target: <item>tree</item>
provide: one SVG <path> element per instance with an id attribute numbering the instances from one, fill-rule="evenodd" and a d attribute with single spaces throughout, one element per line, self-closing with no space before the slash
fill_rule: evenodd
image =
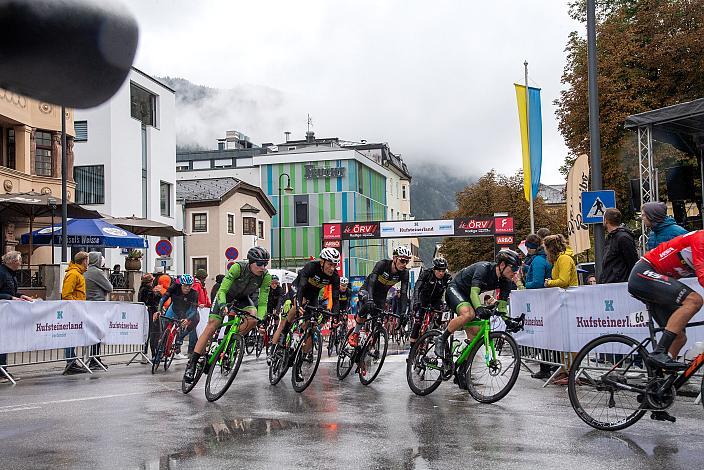
<path id="1" fill-rule="evenodd" d="M 625 120 L 629 115 L 704 97 L 704 81 L 701 72 L 704 62 L 704 0 L 605 0 L 599 2 L 597 33 L 598 78 L 603 179 L 605 188 L 615 189 L 617 193 L 617 206 L 629 213 L 629 179 L 638 177 L 637 135 L 623 128 Z M 571 32 L 566 47 L 567 61 L 561 81 L 566 86 L 556 103 L 560 130 L 570 151 L 561 170 L 566 173 L 577 155 L 589 152 L 588 98 L 587 87 L 587 39 L 576 32 Z M 692 162 L 691 157 L 683 154 L 668 146 L 657 145 L 655 166 L 662 168 L 680 161 Z M 586 25 L 585 0 L 571 3 L 570 15 Z"/>
<path id="2" fill-rule="evenodd" d="M 529 203 L 524 199 L 522 171 L 510 177 L 498 174 L 493 170 L 483 176 L 475 183 L 468 186 L 457 194 L 457 210 L 448 212 L 443 218 L 453 218 L 491 216 L 496 212 L 508 212 L 514 219 L 515 239 L 522 240 L 530 233 L 530 224 Z M 442 253 L 447 259 L 451 270 L 456 271 L 477 261 L 492 260 L 494 256 L 494 242 L 492 237 L 470 238 L 453 238 L 444 239 Z M 534 211 L 536 228 L 547 227 L 554 233 L 564 233 L 566 226 L 566 210 L 564 206 L 557 208 L 548 207 L 540 197 L 534 201 Z"/>

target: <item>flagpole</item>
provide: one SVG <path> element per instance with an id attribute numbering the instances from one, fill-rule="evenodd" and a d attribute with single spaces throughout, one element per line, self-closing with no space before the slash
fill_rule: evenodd
<path id="1" fill-rule="evenodd" d="M 528 139 L 529 167 L 530 169 L 530 136 L 529 109 L 530 109 L 528 85 L 528 62 L 524 60 L 525 76 L 526 107 L 526 127 Z M 533 194 L 532 183 L 532 172 L 529 181 L 529 198 L 530 218 L 531 234 L 535 233 L 534 210 Z"/>

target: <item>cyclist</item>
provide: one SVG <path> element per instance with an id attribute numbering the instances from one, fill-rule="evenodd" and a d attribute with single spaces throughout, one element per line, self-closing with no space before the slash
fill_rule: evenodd
<path id="1" fill-rule="evenodd" d="M 196 364 L 205 350 L 214 333 L 219 329 L 227 312 L 224 311 L 227 304 L 232 303 L 238 308 L 245 310 L 254 315 L 260 320 L 264 319 L 267 309 L 271 277 L 267 270 L 270 257 L 269 252 L 261 247 L 252 247 L 247 254 L 247 260 L 234 263 L 223 280 L 215 298 L 207 324 L 203 333 L 199 338 L 185 375 L 186 382 L 192 382 L 195 375 Z M 239 333 L 244 336 L 257 324 L 256 319 L 245 317 L 239 327 Z M 258 302 L 256 306 L 252 298 L 259 291 Z"/>
<path id="2" fill-rule="evenodd" d="M 390 288 L 401 281 L 400 311 L 405 313 L 407 301 L 409 278 L 407 267 L 412 255 L 409 249 L 404 246 L 400 246 L 394 250 L 392 259 L 383 259 L 376 264 L 373 270 L 366 278 L 358 294 L 359 309 L 355 319 L 356 324 L 353 332 L 348 339 L 351 347 L 357 347 L 359 336 L 359 332 L 369 316 L 376 308 L 385 309 L 387 294 Z"/>
<path id="3" fill-rule="evenodd" d="M 297 315 L 303 313 L 305 305 L 317 306 L 321 290 L 328 285 L 332 285 L 332 313 L 339 313 L 339 296 L 340 278 L 336 271 L 337 266 L 340 260 L 340 254 L 336 249 L 327 247 L 321 251 L 318 260 L 308 262 L 299 272 L 290 289 L 286 299 L 287 301 L 284 309 L 287 313 L 280 323 L 274 335 L 273 342 L 283 345 L 288 332 Z"/>
<path id="4" fill-rule="evenodd" d="M 452 278 L 448 272 L 447 274 L 448 265 L 447 261 L 442 257 L 438 257 L 433 260 L 433 266 L 431 270 L 423 269 L 421 272 L 415 285 L 413 299 L 414 322 L 410 337 L 411 348 L 418 337 L 423 319 L 423 308 L 431 308 L 438 311 L 443 309 L 443 298 L 446 289 Z"/>
<path id="5" fill-rule="evenodd" d="M 197 307 L 198 307 L 198 292 L 193 288 L 194 282 L 193 276 L 189 274 L 183 274 L 177 278 L 176 282 L 172 283 L 160 299 L 158 309 L 160 313 L 164 313 L 165 303 L 169 300 L 171 301 L 166 311 L 165 316 L 170 319 L 180 320 L 182 331 L 176 339 L 176 349 L 177 353 L 174 358 L 180 360 L 187 359 L 187 356 L 181 353 L 181 346 L 183 342 L 183 338 L 192 331 L 194 331 L 199 319 Z"/>
<path id="6" fill-rule="evenodd" d="M 631 295 L 645 303 L 653 305 L 653 318 L 658 325 L 665 328 L 659 341 L 648 361 L 658 367 L 668 370 L 679 370 L 688 368 L 686 364 L 676 361 L 679 352 L 686 342 L 685 326 L 703 306 L 703 297 L 676 279 L 696 275 L 700 284 L 704 287 L 704 229 L 681 235 L 658 246 L 644 255 L 634 266 L 628 280 L 628 290 Z"/>
<path id="7" fill-rule="evenodd" d="M 275 315 L 276 311 L 280 306 L 281 301 L 282 303 L 283 289 L 280 284 L 278 276 L 272 274 L 267 307 L 267 315 Z"/>
<path id="8" fill-rule="evenodd" d="M 450 321 L 442 334 L 435 339 L 435 353 L 441 357 L 446 357 L 448 337 L 476 317 L 482 318 L 488 314 L 487 307 L 482 306 L 482 302 L 479 296 L 481 292 L 499 289 L 497 308 L 502 314 L 507 325 L 507 330 L 511 330 L 512 323 L 507 314 L 507 304 L 515 273 L 519 270 L 521 263 L 519 256 L 515 251 L 508 249 L 502 249 L 497 254 L 494 262 L 478 262 L 460 270 L 449 284 L 446 291 L 446 300 L 449 308 L 456 313 L 457 317 Z M 472 339 L 478 331 L 476 327 L 466 329 L 467 338 Z M 464 379 L 456 377 L 459 386 L 466 387 Z"/>
<path id="9" fill-rule="evenodd" d="M 332 316 L 330 330 L 332 331 L 336 330 L 342 324 L 347 322 L 347 317 L 350 307 L 351 291 L 349 288 L 349 279 L 343 276 L 340 280 L 339 297 L 338 295 L 339 305 L 339 315 Z"/>

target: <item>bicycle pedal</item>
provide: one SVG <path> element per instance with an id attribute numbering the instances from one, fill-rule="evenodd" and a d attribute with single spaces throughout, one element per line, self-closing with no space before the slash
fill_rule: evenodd
<path id="1" fill-rule="evenodd" d="M 651 418 L 652 420 L 663 421 L 667 421 L 672 423 L 676 422 L 676 418 L 665 411 L 653 411 L 651 414 Z"/>

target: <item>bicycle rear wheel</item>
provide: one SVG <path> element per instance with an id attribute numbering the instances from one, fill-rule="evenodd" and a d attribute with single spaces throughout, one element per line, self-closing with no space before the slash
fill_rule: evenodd
<path id="1" fill-rule="evenodd" d="M 338 358 L 336 368 L 336 373 L 339 380 L 344 380 L 350 372 L 353 366 L 354 361 L 355 349 L 349 345 L 349 338 L 354 330 L 351 328 L 341 341 L 338 352 Z"/>
<path id="2" fill-rule="evenodd" d="M 261 354 L 264 349 L 264 339 L 260 332 L 258 330 L 255 337 L 256 339 L 255 350 L 255 354 L 256 358 L 259 358 Z"/>
<path id="3" fill-rule="evenodd" d="M 471 350 L 467 359 L 465 379 L 468 391 L 475 400 L 482 403 L 493 403 L 500 400 L 508 394 L 515 384 L 520 370 L 521 360 L 519 348 L 514 339 L 508 334 L 502 331 L 494 331 L 489 334 L 489 351 L 485 346 L 484 341 L 478 341 Z"/>
<path id="4" fill-rule="evenodd" d="M 568 392 L 571 405 L 579 417 L 586 423 L 595 429 L 615 431 L 629 427 L 643 417 L 647 401 L 644 394 L 627 390 L 618 385 L 624 385 L 644 389 L 655 372 L 646 364 L 647 352 L 634 338 L 613 334 L 596 338 L 583 347 L 577 355 L 569 371 Z"/>
<path id="5" fill-rule="evenodd" d="M 208 356 L 204 354 L 199 360 L 196 366 L 195 374 L 192 382 L 188 383 L 185 378 L 185 371 L 182 380 L 182 393 L 187 394 L 193 389 L 200 379 L 204 371 L 205 362 L 207 361 Z M 186 368 L 190 367 L 187 364 Z"/>
<path id="6" fill-rule="evenodd" d="M 214 363 L 210 365 L 205 386 L 205 395 L 207 400 L 211 402 L 215 401 L 222 397 L 234 380 L 237 374 L 241 364 L 244 351 L 242 336 L 236 334 L 231 337 L 229 344 L 227 344 Z"/>
<path id="7" fill-rule="evenodd" d="M 175 329 L 172 335 L 169 335 L 166 346 L 164 354 L 164 370 L 167 371 L 171 365 L 174 359 L 176 352 L 176 337 L 178 334 L 178 329 Z"/>
<path id="8" fill-rule="evenodd" d="M 254 352 L 255 348 L 256 337 L 255 336 L 254 330 L 251 330 L 244 338 L 246 349 L 246 351 L 247 355 L 250 355 Z"/>
<path id="9" fill-rule="evenodd" d="M 383 327 L 377 326 L 367 340 L 360 355 L 360 371 L 359 376 L 360 382 L 364 385 L 370 385 L 377 377 L 383 365 L 388 349 L 388 335 L 386 331 Z"/>
<path id="10" fill-rule="evenodd" d="M 292 385 L 295 391 L 301 393 L 309 386 L 313 379 L 318 368 L 322 352 L 322 336 L 317 329 L 309 329 L 304 334 L 297 348 L 291 377 Z M 311 341 L 310 349 L 306 352 L 306 342 Z"/>
<path id="11" fill-rule="evenodd" d="M 410 351 L 406 369 L 407 382 L 412 391 L 419 396 L 424 396 L 429 394 L 436 390 L 442 381 L 442 376 L 443 360 L 434 353 L 434 341 L 436 337 L 441 335 L 441 332 L 434 330 L 430 330 L 419 338 L 414 344 Z"/>
<path id="12" fill-rule="evenodd" d="M 271 353 L 271 362 L 269 368 L 269 380 L 271 385 L 276 385 L 285 375 L 289 367 L 289 351 L 288 347 L 282 347 L 275 344 Z"/>
<path id="13" fill-rule="evenodd" d="M 168 340 L 169 334 L 169 330 L 167 327 L 162 333 L 159 339 L 155 354 L 152 360 L 152 366 L 151 371 L 153 375 L 158 369 L 164 357 L 164 354 Z"/>
<path id="14" fill-rule="evenodd" d="M 337 339 L 336 338 L 336 329 L 331 329 L 329 334 L 328 336 L 327 345 L 327 349 L 328 357 L 331 357 L 333 354 L 333 350 L 335 350 L 336 346 Z"/>

